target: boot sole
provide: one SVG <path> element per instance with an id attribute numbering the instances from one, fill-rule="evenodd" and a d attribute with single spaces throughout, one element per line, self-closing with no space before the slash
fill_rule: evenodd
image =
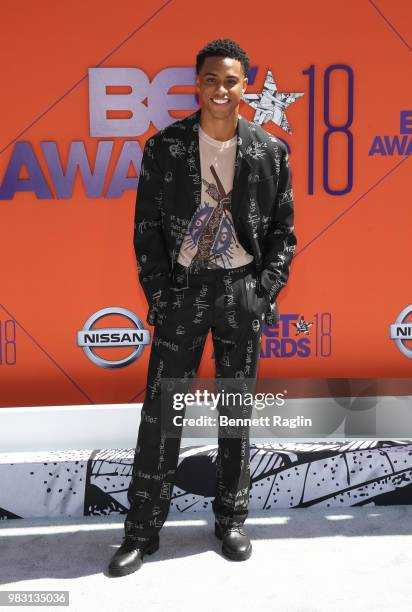
<path id="1" fill-rule="evenodd" d="M 231 560 L 236 561 L 241 561 L 249 559 L 252 553 L 252 547 L 251 544 L 249 549 L 243 553 L 235 553 L 226 549 L 222 544 L 222 552 L 225 557 Z M 218 539 L 222 541 L 222 536 L 219 527 L 215 524 L 215 534 Z"/>
<path id="2" fill-rule="evenodd" d="M 142 563 L 136 568 L 132 567 L 118 568 L 114 567 L 113 569 L 109 567 L 108 572 L 110 576 L 116 576 L 114 577 L 124 576 L 132 573 L 136 571 L 141 567 Z M 159 541 L 156 541 L 147 548 L 141 554 L 141 558 L 143 561 L 144 555 L 148 554 L 151 555 L 159 549 Z"/>

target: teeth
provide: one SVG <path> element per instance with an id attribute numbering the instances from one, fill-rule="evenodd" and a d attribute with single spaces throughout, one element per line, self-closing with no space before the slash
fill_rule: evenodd
<path id="1" fill-rule="evenodd" d="M 222 104 L 224 104 L 228 102 L 228 100 L 226 99 L 223 100 L 219 99 L 212 99 L 215 103 Z"/>

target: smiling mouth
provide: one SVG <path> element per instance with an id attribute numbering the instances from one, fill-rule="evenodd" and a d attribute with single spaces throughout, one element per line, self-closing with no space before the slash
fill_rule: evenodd
<path id="1" fill-rule="evenodd" d="M 215 104 L 222 105 L 229 103 L 229 99 L 225 99 L 211 98 L 211 101 L 215 103 Z"/>

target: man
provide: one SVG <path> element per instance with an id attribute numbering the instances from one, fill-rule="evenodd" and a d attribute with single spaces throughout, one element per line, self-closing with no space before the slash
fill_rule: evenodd
<path id="1" fill-rule="evenodd" d="M 216 378 L 255 380 L 264 321 L 270 325 L 278 320 L 276 298 L 288 279 L 290 265 L 296 245 L 291 178 L 287 149 L 279 139 L 239 115 L 239 102 L 247 87 L 248 57 L 237 43 L 229 39 L 219 39 L 205 46 L 196 57 L 196 80 L 201 108 L 191 115 L 164 128 L 145 143 L 136 203 L 134 241 L 140 281 L 148 302 L 147 322 L 155 327 L 149 362 L 147 392 L 143 406 L 128 496 L 130 508 L 125 521 L 125 535 L 109 566 L 109 575 L 122 576 L 140 568 L 144 554 L 154 553 L 159 547 L 159 532 L 168 514 L 178 461 L 180 437 L 167 437 L 161 427 L 161 378 L 188 379 L 195 376 L 201 359 L 206 338 L 211 328 L 216 362 Z M 247 517 L 250 482 L 248 434 L 243 429 L 238 437 L 223 437 L 219 431 L 216 477 L 216 495 L 212 505 L 215 516 L 215 535 L 222 540 L 222 553 L 231 560 L 245 560 L 251 556 L 252 545 L 243 525 Z"/>

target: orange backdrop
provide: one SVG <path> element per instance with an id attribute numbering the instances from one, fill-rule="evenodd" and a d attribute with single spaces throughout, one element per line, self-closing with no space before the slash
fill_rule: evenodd
<path id="1" fill-rule="evenodd" d="M 63 5 L 47 0 L 39 4 L 24 0 L 19 4 L 3 1 L 0 52 L 2 67 L 0 185 L 1 260 L 0 323 L 0 406 L 120 403 L 144 400 L 149 347 L 130 365 L 114 368 L 97 366 L 77 344 L 77 333 L 92 314 L 109 306 L 126 308 L 145 321 L 147 304 L 138 281 L 133 242 L 133 218 L 136 192 L 131 181 L 119 195 L 108 192 L 126 142 L 134 144 L 140 152 L 146 139 L 160 127 L 153 123 L 144 132 L 118 136 L 92 135 L 91 122 L 90 68 L 140 69 L 151 82 L 163 69 L 192 69 L 197 51 L 212 38 L 233 37 L 249 54 L 253 71 L 247 93 L 261 92 L 268 69 L 272 72 L 279 92 L 304 93 L 284 110 L 292 133 L 271 120 L 262 126 L 289 144 L 293 179 L 298 247 L 291 269 L 290 281 L 278 300 L 283 318 L 278 328 L 264 330 L 259 377 L 410 377 L 412 363 L 389 336 L 389 327 L 410 302 L 411 219 L 410 197 L 412 110 L 412 5 L 407 0 L 395 2 L 388 0 L 339 2 L 295 0 L 286 4 L 270 3 L 256 7 L 247 3 L 209 1 L 207 5 L 180 0 L 111 3 L 107 0 L 74 1 Z M 53 142 L 65 174 L 71 149 L 81 142 L 92 172 L 100 142 L 112 143 L 100 194 L 88 194 L 81 173 L 77 170 L 72 193 L 62 197 L 42 146 Z M 178 101 L 195 87 L 176 82 L 170 91 L 175 94 L 169 121 L 193 112 Z M 212 343 L 209 335 L 198 376 L 214 376 Z M 115 361 L 130 354 L 131 347 L 96 348 L 95 354 Z M 109 315 L 99 327 L 130 326 L 121 315 Z M 141 164 L 137 153 L 126 174 L 136 179 Z M 255 110 L 243 100 L 239 112 L 251 121 Z M 114 109 L 106 119 L 129 119 L 132 113 Z M 43 192 L 34 192 L 33 168 L 43 181 Z M 300 333 L 292 323 L 302 319 L 313 324 Z M 150 114 L 161 102 L 149 97 L 144 103 Z M 128 94 L 127 83 L 111 93 Z M 349 142 L 353 142 L 353 163 L 348 159 Z"/>

